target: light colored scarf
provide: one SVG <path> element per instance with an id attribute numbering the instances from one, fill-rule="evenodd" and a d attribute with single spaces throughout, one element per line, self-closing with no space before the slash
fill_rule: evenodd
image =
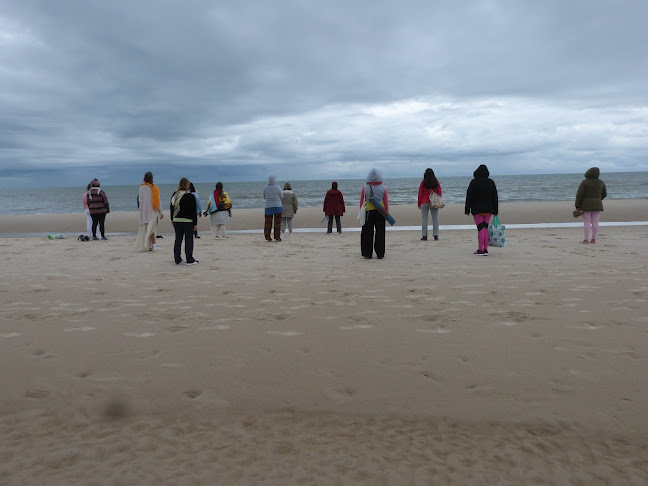
<path id="1" fill-rule="evenodd" d="M 158 211 L 160 203 L 160 201 L 159 190 L 157 186 L 149 183 L 144 183 L 139 187 L 146 185 L 150 187 L 151 188 L 152 196 L 152 206 L 155 211 Z"/>
<path id="2" fill-rule="evenodd" d="M 184 195 L 188 193 L 187 191 L 181 190 L 180 190 L 173 195 L 172 199 L 172 203 L 174 207 L 174 212 L 173 216 L 174 220 L 175 218 L 179 212 L 180 208 L 180 204 L 179 206 L 180 201 Z"/>

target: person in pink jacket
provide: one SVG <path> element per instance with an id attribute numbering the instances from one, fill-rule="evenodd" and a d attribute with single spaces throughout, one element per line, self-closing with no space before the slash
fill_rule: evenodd
<path id="1" fill-rule="evenodd" d="M 438 208 L 432 208 L 430 199 L 433 192 L 442 197 L 441 185 L 435 176 L 434 172 L 431 168 L 427 168 L 424 173 L 424 177 L 420 184 L 418 192 L 418 206 L 421 211 L 422 217 L 422 241 L 426 241 L 428 234 L 428 210 L 431 214 L 433 223 L 433 234 L 434 240 L 438 240 L 439 233 L 438 212 Z"/>

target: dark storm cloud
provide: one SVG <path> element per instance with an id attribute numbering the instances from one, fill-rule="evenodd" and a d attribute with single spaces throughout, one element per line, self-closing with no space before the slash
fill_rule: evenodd
<path id="1" fill-rule="evenodd" d="M 304 178 L 333 175 L 356 176 L 376 162 L 398 175 L 417 173 L 432 160 L 449 173 L 471 173 L 476 160 L 488 156 L 494 169 L 504 172 L 573 171 L 596 163 L 606 170 L 647 170 L 646 151 L 648 35 L 643 25 L 648 9 L 644 1 L 593 1 L 349 2 L 283 1 L 265 2 L 161 1 L 0 1 L 0 167 L 5 171 L 17 165 L 26 170 L 57 168 L 61 175 L 103 167 L 116 182 L 147 167 L 161 172 L 187 168 L 228 168 L 233 177 L 264 179 L 267 167 L 285 168 Z"/>

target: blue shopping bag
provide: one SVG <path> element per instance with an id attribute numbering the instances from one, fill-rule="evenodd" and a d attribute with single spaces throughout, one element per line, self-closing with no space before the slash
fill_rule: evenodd
<path id="1" fill-rule="evenodd" d="M 504 247 L 506 242 L 505 237 L 505 226 L 501 224 L 499 219 L 496 214 L 493 219 L 490 223 L 488 227 L 489 242 L 489 246 L 496 247 Z"/>

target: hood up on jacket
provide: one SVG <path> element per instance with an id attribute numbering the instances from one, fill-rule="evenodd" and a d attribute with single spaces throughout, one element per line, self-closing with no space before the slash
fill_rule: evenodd
<path id="1" fill-rule="evenodd" d="M 379 184 L 383 181 L 383 176 L 381 172 L 377 169 L 376 168 L 372 168 L 368 174 L 366 180 L 367 183 L 372 183 Z"/>
<path id="2" fill-rule="evenodd" d="M 332 190 L 337 190 L 338 188 L 338 183 L 336 182 L 332 182 Z"/>
<path id="3" fill-rule="evenodd" d="M 100 187 L 100 183 L 98 179 L 97 180 L 96 178 L 92 180 L 90 184 L 91 188 L 98 187 L 96 188 Z"/>
<path id="4" fill-rule="evenodd" d="M 488 178 L 489 176 L 489 172 L 486 165 L 482 164 L 474 171 L 473 176 L 476 178 Z"/>
<path id="5" fill-rule="evenodd" d="M 585 172 L 585 177 L 588 178 L 598 179 L 600 174 L 600 170 L 596 167 L 592 167 Z"/>
<path id="6" fill-rule="evenodd" d="M 275 175 L 269 175 L 268 178 L 268 184 L 270 185 L 274 185 L 276 184 L 277 176 Z"/>

